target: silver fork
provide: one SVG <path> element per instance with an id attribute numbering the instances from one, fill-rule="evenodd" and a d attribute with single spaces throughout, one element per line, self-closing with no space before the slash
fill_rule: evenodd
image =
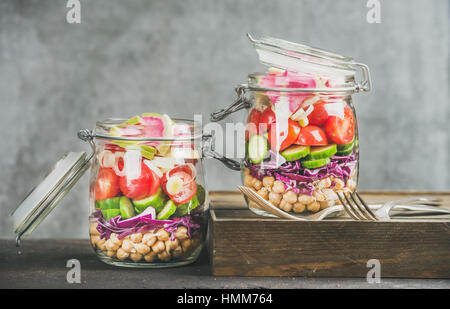
<path id="1" fill-rule="evenodd" d="M 361 197 L 356 190 L 355 192 L 348 195 L 340 192 L 336 192 L 341 203 L 346 213 L 355 220 L 372 221 L 377 221 L 382 220 L 384 221 L 392 219 L 389 214 L 393 207 L 415 211 L 424 211 L 434 213 L 450 214 L 450 209 L 438 208 L 436 206 L 440 205 L 441 199 L 437 198 L 430 198 L 415 196 L 386 202 L 379 208 L 373 211 Z M 414 205 L 414 203 L 421 203 L 421 205 Z M 403 204 L 409 204 L 407 205 L 401 205 Z M 434 206 L 427 206 L 432 205 Z"/>

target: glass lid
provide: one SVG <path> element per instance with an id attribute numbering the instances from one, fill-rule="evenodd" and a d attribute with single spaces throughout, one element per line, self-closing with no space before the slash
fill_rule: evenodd
<path id="1" fill-rule="evenodd" d="M 55 207 L 58 203 L 73 186 L 84 173 L 90 165 L 90 159 L 92 156 L 88 158 L 85 152 L 69 152 L 64 154 L 50 170 L 39 184 L 31 190 L 31 191 L 17 207 L 11 215 L 13 218 L 15 232 L 17 236 L 17 244 L 19 244 L 21 235 L 29 235 L 45 218 Z"/>
<path id="2" fill-rule="evenodd" d="M 292 73 L 301 76 L 311 76 L 319 80 L 328 80 L 331 88 L 340 87 L 345 91 L 351 91 L 355 92 L 364 91 L 370 91 L 371 87 L 370 73 L 367 65 L 355 62 L 353 58 L 325 50 L 305 45 L 265 36 L 258 39 L 253 38 L 250 34 L 246 34 L 254 46 L 259 57 L 260 62 L 265 65 L 270 67 L 269 72 L 274 69 Z M 310 89 L 309 91 L 327 90 L 328 86 L 320 85 L 320 83 L 316 83 L 316 89 Z M 361 69 L 363 80 L 359 82 L 355 80 L 355 76 L 358 69 Z M 250 74 L 250 83 L 252 78 L 258 81 L 258 74 Z M 308 86 L 300 86 L 301 91 L 307 91 Z M 289 91 L 298 91 L 293 89 Z M 330 90 L 336 91 L 335 88 Z"/>

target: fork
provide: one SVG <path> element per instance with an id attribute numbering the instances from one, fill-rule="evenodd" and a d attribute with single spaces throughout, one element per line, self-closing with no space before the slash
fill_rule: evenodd
<path id="1" fill-rule="evenodd" d="M 411 210 L 424 211 L 436 213 L 441 213 L 450 214 L 450 209 L 436 208 L 441 200 L 438 198 L 415 197 L 415 196 L 410 197 L 386 202 L 376 210 L 372 211 L 365 201 L 360 196 L 357 191 L 356 191 L 348 195 L 340 192 L 336 192 L 339 199 L 346 213 L 355 220 L 364 221 L 378 221 L 380 220 L 387 221 L 391 219 L 389 214 L 391 209 L 395 207 Z M 435 206 L 419 205 L 412 204 L 416 202 Z M 410 204 L 406 206 L 400 204 Z"/>

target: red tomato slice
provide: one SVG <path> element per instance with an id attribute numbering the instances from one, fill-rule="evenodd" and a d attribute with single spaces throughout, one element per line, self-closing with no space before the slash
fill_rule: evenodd
<path id="1" fill-rule="evenodd" d="M 288 134 L 281 144 L 280 147 L 279 151 L 280 151 L 288 147 L 293 144 L 301 133 L 301 128 L 297 121 L 290 119 L 289 118 L 288 123 Z M 270 130 L 268 135 L 269 145 L 270 143 L 272 149 L 276 151 L 277 141 L 276 126 L 273 126 Z"/>
<path id="2" fill-rule="evenodd" d="M 174 171 L 176 172 L 169 171 L 169 181 L 166 177 L 164 187 L 166 187 L 164 191 L 165 191 L 169 198 L 177 204 L 183 204 L 187 202 L 193 198 L 197 191 L 197 185 L 195 181 L 190 174 L 183 171 Z M 177 189 L 177 193 L 171 193 L 169 188 L 167 188 L 168 182 L 169 184 L 170 179 L 174 179 L 181 183 L 181 187 Z"/>
<path id="3" fill-rule="evenodd" d="M 246 141 L 252 136 L 258 134 L 258 128 L 260 121 L 261 113 L 260 111 L 256 109 L 252 109 L 247 119 L 246 130 Z"/>
<path id="4" fill-rule="evenodd" d="M 302 129 L 297 139 L 296 144 L 303 145 L 312 145 L 317 146 L 324 145 L 328 145 L 328 142 L 327 137 L 325 133 L 320 127 L 313 125 L 308 125 Z"/>
<path id="5" fill-rule="evenodd" d="M 330 116 L 326 122 L 324 128 L 327 135 L 330 140 L 337 144 L 345 144 L 349 143 L 353 140 L 355 132 L 355 119 L 353 113 L 351 109 L 345 106 L 344 111 L 344 119 L 337 116 Z"/>
<path id="6" fill-rule="evenodd" d="M 325 107 L 325 102 L 321 100 L 318 100 L 313 106 L 313 110 L 308 116 L 309 124 L 321 126 L 328 118 L 328 113 Z"/>
<path id="7" fill-rule="evenodd" d="M 141 168 L 141 175 L 137 178 L 128 180 L 126 175 L 121 177 L 120 178 L 120 189 L 124 195 L 132 199 L 141 199 L 151 195 L 155 193 L 160 185 L 160 179 L 146 164 L 142 163 Z"/>
<path id="8" fill-rule="evenodd" d="M 119 194 L 120 190 L 119 189 L 119 178 L 116 174 L 113 169 L 109 168 L 100 168 L 99 171 L 95 187 L 95 200 L 102 200 L 110 198 L 115 196 Z"/>
<path id="9" fill-rule="evenodd" d="M 263 133 L 268 130 L 269 130 L 273 123 L 274 124 L 276 121 L 276 117 L 271 107 L 267 107 L 262 113 L 260 117 L 259 124 L 260 124 L 259 129 L 259 133 Z"/>

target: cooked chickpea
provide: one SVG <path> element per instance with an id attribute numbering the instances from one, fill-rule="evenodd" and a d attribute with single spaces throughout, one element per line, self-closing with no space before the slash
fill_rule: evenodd
<path id="1" fill-rule="evenodd" d="M 177 239 L 182 240 L 188 238 L 188 231 L 186 227 L 184 226 L 178 226 L 176 230 L 174 231 L 174 235 Z"/>
<path id="2" fill-rule="evenodd" d="M 245 175 L 244 178 L 244 185 L 248 187 L 252 187 L 253 181 L 253 177 L 250 175 Z"/>
<path id="3" fill-rule="evenodd" d="M 249 207 L 259 209 L 261 209 L 258 204 L 251 200 L 248 200 Z"/>
<path id="4" fill-rule="evenodd" d="M 296 213 L 301 213 L 305 211 L 306 207 L 306 205 L 302 203 L 298 202 L 297 202 L 295 203 L 294 203 L 293 207 L 293 211 Z"/>
<path id="5" fill-rule="evenodd" d="M 170 253 L 167 252 L 167 251 L 163 251 L 157 254 L 158 258 L 162 261 L 169 261 L 171 257 Z"/>
<path id="6" fill-rule="evenodd" d="M 134 244 L 131 240 L 127 239 L 124 239 L 122 243 L 122 248 L 125 252 L 129 253 L 131 252 L 135 252 L 135 249 Z"/>
<path id="7" fill-rule="evenodd" d="M 116 254 L 116 251 L 108 250 L 106 253 L 107 256 L 111 258 L 114 258 Z"/>
<path id="8" fill-rule="evenodd" d="M 173 257 L 178 257 L 182 255 L 183 251 L 181 246 L 178 246 L 172 250 L 172 253 Z"/>
<path id="9" fill-rule="evenodd" d="M 137 233 L 130 235 L 130 240 L 134 243 L 140 243 L 142 239 L 143 236 L 142 233 Z"/>
<path id="10" fill-rule="evenodd" d="M 325 196 L 327 201 L 333 201 L 338 200 L 338 197 L 336 193 L 331 189 L 322 189 L 322 192 Z"/>
<path id="11" fill-rule="evenodd" d="M 335 184 L 335 186 L 333 188 L 334 191 L 337 191 L 343 189 L 345 186 L 345 184 L 343 180 L 339 178 L 334 178 L 333 180 Z"/>
<path id="12" fill-rule="evenodd" d="M 182 241 L 181 244 L 183 251 L 185 251 L 185 252 L 191 247 L 192 243 L 191 239 L 186 239 Z"/>
<path id="13" fill-rule="evenodd" d="M 135 244 L 134 246 L 137 252 L 143 255 L 146 255 L 151 250 L 150 247 L 142 243 L 137 243 L 139 244 Z"/>
<path id="14" fill-rule="evenodd" d="M 117 251 L 120 246 L 114 243 L 114 242 L 111 238 L 109 239 L 105 242 L 105 247 L 107 251 Z"/>
<path id="15" fill-rule="evenodd" d="M 250 175 L 250 171 L 249 168 L 244 168 L 244 175 Z"/>
<path id="16" fill-rule="evenodd" d="M 94 235 L 93 234 L 90 238 L 92 246 L 95 246 L 98 241 L 100 240 L 100 236 Z"/>
<path id="17" fill-rule="evenodd" d="M 98 230 L 97 229 L 97 223 L 90 223 L 90 225 L 89 232 L 91 236 L 93 235 L 97 235 L 99 236 L 100 234 Z"/>
<path id="18" fill-rule="evenodd" d="M 307 205 L 307 210 L 311 212 L 316 212 L 320 210 L 320 203 L 316 201 L 316 202 L 311 203 Z"/>
<path id="19" fill-rule="evenodd" d="M 325 178 L 319 181 L 317 185 L 319 189 L 329 188 L 331 185 L 331 180 L 328 176 L 328 178 Z"/>
<path id="20" fill-rule="evenodd" d="M 270 192 L 268 196 L 269 200 L 269 202 L 273 204 L 275 206 L 279 206 L 280 203 L 282 199 L 282 195 L 278 193 Z"/>
<path id="21" fill-rule="evenodd" d="M 122 240 L 119 239 L 117 234 L 113 233 L 110 236 L 110 238 L 113 242 L 115 245 L 120 246 L 122 244 Z"/>
<path id="22" fill-rule="evenodd" d="M 283 199 L 290 204 L 295 204 L 293 203 L 297 202 L 297 194 L 292 191 L 288 191 L 283 195 Z"/>
<path id="23" fill-rule="evenodd" d="M 117 258 L 120 260 L 124 260 L 128 257 L 129 257 L 130 254 L 122 249 L 123 248 L 119 248 L 117 251 Z"/>
<path id="24" fill-rule="evenodd" d="M 257 194 L 261 196 L 263 199 L 268 200 L 269 191 L 264 187 L 262 187 L 258 192 L 257 190 Z"/>
<path id="25" fill-rule="evenodd" d="M 312 196 L 311 196 L 304 194 L 299 194 L 298 198 L 298 202 L 304 204 L 309 204 L 315 201 L 314 197 Z"/>
<path id="26" fill-rule="evenodd" d="M 257 190 L 257 191 L 261 189 L 262 187 L 262 182 L 259 180 L 255 178 L 254 177 L 252 184 L 255 190 Z"/>
<path id="27" fill-rule="evenodd" d="M 143 257 L 143 255 L 137 252 L 133 252 L 135 253 L 131 253 L 129 256 L 131 260 L 135 262 L 139 262 Z"/>
<path id="28" fill-rule="evenodd" d="M 285 188 L 284 183 L 278 180 L 276 180 L 273 185 L 272 190 L 274 193 L 283 193 L 285 192 Z"/>
<path id="29" fill-rule="evenodd" d="M 143 243 L 150 247 L 157 241 L 157 238 L 155 234 L 151 233 L 146 233 L 143 235 L 142 242 Z"/>
<path id="30" fill-rule="evenodd" d="M 319 201 L 324 201 L 326 200 L 326 196 L 319 190 L 315 190 L 317 191 L 314 191 L 313 195 L 316 201 L 321 202 Z"/>
<path id="31" fill-rule="evenodd" d="M 335 200 L 325 200 L 327 201 L 323 201 L 319 202 L 320 206 L 320 210 L 322 210 L 332 206 L 334 206 L 335 202 Z"/>
<path id="32" fill-rule="evenodd" d="M 165 244 L 166 250 L 170 250 L 169 251 L 175 248 L 179 245 L 179 240 L 175 238 L 174 240 L 169 240 L 165 241 Z"/>
<path id="33" fill-rule="evenodd" d="M 99 239 L 96 244 L 97 246 L 100 250 L 105 251 L 106 249 L 105 242 L 106 244 L 106 239 Z"/>
<path id="34" fill-rule="evenodd" d="M 286 212 L 290 212 L 292 210 L 293 206 L 293 205 L 287 202 L 286 200 L 282 199 L 279 206 L 280 209 Z"/>
<path id="35" fill-rule="evenodd" d="M 158 253 L 165 250 L 165 245 L 164 241 L 160 240 L 158 240 L 152 247 L 152 251 L 155 251 L 153 252 Z"/>
<path id="36" fill-rule="evenodd" d="M 263 176 L 262 182 L 263 186 L 268 189 L 272 188 L 274 184 L 275 178 L 271 176 L 265 176 L 264 178 Z"/>
<path id="37" fill-rule="evenodd" d="M 144 260 L 147 262 L 153 262 L 155 259 L 157 255 L 158 254 L 152 251 L 150 252 L 144 256 Z"/>
<path id="38" fill-rule="evenodd" d="M 164 241 L 169 240 L 170 236 L 170 235 L 166 230 L 162 229 L 161 229 L 156 232 L 156 237 L 157 235 L 158 240 L 160 240 Z"/>
<path id="39" fill-rule="evenodd" d="M 346 185 L 352 192 L 356 187 L 356 182 L 354 180 L 350 179 L 348 179 Z"/>

